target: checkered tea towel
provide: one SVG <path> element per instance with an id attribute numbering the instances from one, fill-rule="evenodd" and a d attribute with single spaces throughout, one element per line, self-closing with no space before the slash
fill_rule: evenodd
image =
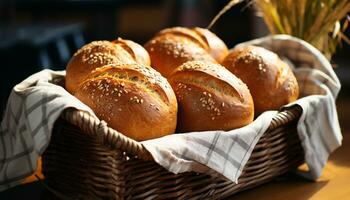
<path id="1" fill-rule="evenodd" d="M 9 97 L 3 119 L 1 123 L 0 131 L 0 191 L 19 184 L 24 178 L 30 175 L 36 170 L 38 157 L 44 152 L 50 141 L 51 133 L 54 123 L 64 109 L 71 107 L 87 111 L 93 114 L 92 110 L 73 96 L 68 93 L 64 88 L 59 85 L 65 75 L 64 71 L 60 72 L 56 72 L 48 70 L 44 70 L 33 75 L 14 87 Z"/>
<path id="2" fill-rule="evenodd" d="M 303 113 L 298 123 L 297 129 L 305 154 L 305 160 L 309 170 L 307 173 L 299 172 L 299 174 L 311 180 L 316 180 L 321 174 L 322 170 L 325 165 L 330 154 L 342 144 L 342 136 L 339 124 L 335 101 L 340 90 L 341 86 L 340 82 L 335 73 L 331 65 L 321 52 L 308 43 L 302 40 L 286 35 L 276 35 L 250 41 L 239 45 L 255 45 L 262 46 L 275 52 L 281 57 L 286 59 L 294 67 L 294 71 L 300 88 L 300 99 L 284 107 L 291 106 L 297 104 L 302 107 Z"/>
<path id="3" fill-rule="evenodd" d="M 52 129 L 54 122 L 63 110 L 68 107 L 74 107 L 92 113 L 91 110 L 57 84 L 57 80 L 61 81 L 64 77 L 64 72 L 56 72 L 45 70 L 30 77 L 23 82 L 15 86 L 10 96 L 1 126 L 0 141 L 0 191 L 17 184 L 22 179 L 33 172 L 36 167 L 36 160 L 43 152 L 49 143 Z M 342 137 L 340 132 L 334 100 L 339 92 L 340 84 L 329 63 L 315 48 L 303 41 L 289 36 L 279 35 L 251 41 L 239 45 L 246 45 L 251 44 L 263 46 L 274 51 L 291 62 L 295 67 L 295 72 L 299 82 L 302 98 L 288 106 L 299 104 L 303 109 L 303 113 L 299 121 L 298 130 L 305 152 L 305 158 L 310 170 L 306 175 L 310 178 L 315 179 L 320 175 L 323 167 L 330 153 L 341 144 Z M 197 132 L 182 134 L 176 134 L 152 140 L 142 142 L 152 155 L 155 161 L 170 171 L 176 173 L 188 171 L 203 172 L 216 171 L 236 183 L 254 147 L 261 136 L 266 130 L 277 111 L 268 111 L 259 116 L 253 123 L 242 128 L 229 131 L 217 131 Z"/>

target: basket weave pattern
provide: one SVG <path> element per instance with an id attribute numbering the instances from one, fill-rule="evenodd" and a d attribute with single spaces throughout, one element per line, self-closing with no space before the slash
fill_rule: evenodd
<path id="1" fill-rule="evenodd" d="M 87 113 L 73 109 L 65 110 L 55 125 L 50 144 L 43 156 L 43 171 L 49 187 L 66 197 L 77 199 L 222 199 L 240 191 L 259 185 L 270 180 L 295 168 L 304 162 L 304 154 L 296 130 L 296 123 L 302 112 L 300 107 L 296 106 L 280 112 L 274 117 L 268 129 L 260 139 L 255 148 L 239 179 L 240 183 L 236 184 L 215 173 L 205 174 L 189 172 L 178 174 L 173 174 L 154 162 L 148 151 L 139 143 L 110 128 L 103 122 L 98 121 Z"/>

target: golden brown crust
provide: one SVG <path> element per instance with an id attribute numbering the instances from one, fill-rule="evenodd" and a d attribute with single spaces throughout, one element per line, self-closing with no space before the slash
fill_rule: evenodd
<path id="1" fill-rule="evenodd" d="M 125 40 L 119 38 L 119 39 L 114 42 L 104 41 L 95 41 L 88 44 L 84 46 L 75 53 L 69 62 L 66 69 L 66 89 L 73 94 L 80 83 L 83 82 L 90 72 L 95 69 L 102 66 L 110 64 L 129 63 L 139 62 L 141 64 L 149 64 L 149 56 L 146 50 L 142 51 L 143 47 L 131 41 Z"/>
<path id="2" fill-rule="evenodd" d="M 207 29 L 197 27 L 190 29 L 197 33 L 197 35 L 201 37 L 203 41 L 207 44 L 208 48 L 207 50 L 212 57 L 219 63 L 221 63 L 227 55 L 228 53 L 228 49 L 225 43 L 216 35 L 212 32 Z"/>
<path id="3" fill-rule="evenodd" d="M 153 69 L 135 63 L 133 64 L 111 65 L 99 68 L 92 72 L 86 80 L 80 85 L 75 94 L 76 97 L 93 109 L 97 116 L 107 122 L 109 126 L 121 132 L 127 136 L 139 141 L 155 138 L 174 133 L 176 127 L 177 113 L 177 104 L 175 95 L 166 79 Z"/>
<path id="4" fill-rule="evenodd" d="M 145 44 L 145 49 L 149 52 L 152 62 L 152 66 L 157 70 L 161 72 L 163 76 L 168 77 L 175 68 L 188 61 L 192 61 L 197 60 L 215 62 L 221 62 L 228 52 L 227 48 L 223 41 L 207 29 L 197 28 L 172 27 L 160 31 L 155 37 Z"/>
<path id="5" fill-rule="evenodd" d="M 225 59 L 222 64 L 244 82 L 248 85 L 254 100 L 256 115 L 268 110 L 275 110 L 286 104 L 294 101 L 298 98 L 299 92 L 298 84 L 294 75 L 289 66 L 284 62 L 274 53 L 261 47 L 251 46 L 234 49 Z"/>
<path id="6" fill-rule="evenodd" d="M 190 39 L 181 36 L 173 35 L 165 34 L 167 35 L 162 35 L 158 36 L 147 43 L 145 47 L 151 57 L 152 67 L 159 71 L 163 76 L 168 77 L 172 72 L 175 69 L 182 64 L 188 61 L 199 60 L 205 60 L 215 62 L 215 61 L 204 49 L 200 47 Z"/>
<path id="7" fill-rule="evenodd" d="M 192 28 L 180 27 L 170 27 L 172 28 L 167 28 L 162 30 L 157 34 L 158 36 L 163 35 L 169 34 L 170 35 L 175 35 L 177 36 L 186 38 L 190 40 L 194 43 L 195 43 L 202 48 L 206 50 L 207 50 L 210 48 L 207 42 L 207 41 L 202 38 L 202 35 L 200 35 L 196 32 L 191 29 Z"/>
<path id="8" fill-rule="evenodd" d="M 151 66 L 151 61 L 148 52 L 140 45 L 130 40 L 126 40 L 121 38 L 117 38 L 119 39 L 112 41 L 112 43 L 119 44 L 127 51 L 129 52 L 129 53 L 136 62 L 137 63 L 147 66 Z"/>
<path id="9" fill-rule="evenodd" d="M 177 129 L 182 132 L 193 131 L 218 130 L 229 130 L 247 125 L 254 120 L 254 107 L 252 98 L 246 85 L 222 66 L 210 62 L 196 61 L 191 61 L 183 64 L 173 72 L 169 78 L 169 81 L 173 88 L 177 97 L 179 106 L 178 123 Z"/>

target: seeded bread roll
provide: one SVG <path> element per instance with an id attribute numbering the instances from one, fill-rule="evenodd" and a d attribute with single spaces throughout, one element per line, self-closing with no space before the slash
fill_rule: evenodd
<path id="1" fill-rule="evenodd" d="M 219 63 L 221 63 L 227 55 L 228 53 L 228 49 L 225 43 L 217 36 L 212 32 L 207 29 L 196 27 L 191 29 L 196 32 L 202 39 L 206 44 L 206 49 L 215 60 Z"/>
<path id="2" fill-rule="evenodd" d="M 168 77 L 175 68 L 188 61 L 192 61 L 197 60 L 215 62 L 221 62 L 228 52 L 227 48 L 223 41 L 213 33 L 206 29 L 198 28 L 192 28 L 175 27 L 161 30 L 155 37 L 145 44 L 145 48 L 149 53 L 152 62 L 152 66 L 164 76 Z"/>
<path id="3" fill-rule="evenodd" d="M 182 132 L 193 131 L 218 130 L 229 130 L 247 125 L 254 120 L 254 107 L 252 97 L 246 85 L 239 79 L 219 64 L 215 64 L 210 62 L 196 61 L 189 61 L 177 68 L 169 77 L 169 81 L 173 88 L 177 97 L 179 109 L 178 116 L 178 122 L 177 129 Z"/>
<path id="4" fill-rule="evenodd" d="M 171 34 L 177 35 L 181 35 L 190 39 L 204 49 L 218 62 L 222 62 L 225 57 L 226 57 L 228 53 L 228 49 L 225 43 L 216 35 L 212 32 L 207 29 L 202 28 L 198 27 L 189 28 L 181 27 L 171 27 L 173 28 L 168 28 L 163 30 L 158 33 L 158 35 Z"/>
<path id="5" fill-rule="evenodd" d="M 111 42 L 114 43 L 114 44 L 122 46 L 124 50 L 126 50 L 132 58 L 134 60 L 138 63 L 146 66 L 150 66 L 151 65 L 151 61 L 148 53 L 141 45 L 130 40 L 127 40 L 119 38 L 118 39 Z"/>
<path id="6" fill-rule="evenodd" d="M 274 53 L 261 47 L 251 46 L 234 49 L 225 59 L 222 64 L 229 70 L 243 81 L 249 88 L 253 97 L 256 115 L 268 110 L 275 110 L 288 103 L 295 101 L 298 97 L 299 93 L 299 89 L 297 81 L 293 73 L 288 64 L 284 62 Z"/>
<path id="7" fill-rule="evenodd" d="M 120 38 L 112 42 L 106 41 L 95 41 L 88 44 L 84 46 L 76 52 L 69 62 L 66 69 L 66 89 L 73 94 L 79 84 L 83 82 L 90 72 L 99 67 L 110 64 L 132 63 L 136 62 L 148 66 L 150 65 L 150 59 L 148 54 L 146 50 L 140 45 L 136 43 L 129 40 L 124 40 Z"/>
<path id="8" fill-rule="evenodd" d="M 78 87 L 75 96 L 91 108 L 99 118 L 106 121 L 109 126 L 129 137 L 139 141 L 156 138 L 173 133 L 176 129 L 177 113 L 177 104 L 176 97 L 170 85 L 165 78 L 153 69 L 136 63 L 132 64 L 110 65 L 99 68 L 92 72 L 88 78 Z"/>

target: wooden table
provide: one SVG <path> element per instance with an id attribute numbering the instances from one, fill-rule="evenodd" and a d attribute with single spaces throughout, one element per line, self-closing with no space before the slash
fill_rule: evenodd
<path id="1" fill-rule="evenodd" d="M 350 200 L 350 122 L 349 118 L 350 112 L 350 101 L 345 103 L 341 102 L 338 106 L 338 110 L 340 118 L 340 124 L 342 125 L 343 141 L 343 145 L 332 154 L 321 176 L 317 182 L 310 182 L 298 177 L 291 175 L 283 178 L 243 192 L 235 195 L 229 199 L 238 200 L 284 200 L 288 199 L 303 200 L 309 199 L 314 200 Z"/>

